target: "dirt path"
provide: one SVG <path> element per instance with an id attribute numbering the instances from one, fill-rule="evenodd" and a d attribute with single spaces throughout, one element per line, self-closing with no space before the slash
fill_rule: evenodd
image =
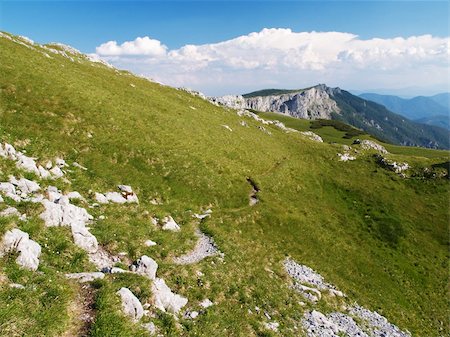
<path id="1" fill-rule="evenodd" d="M 80 336 L 85 337 L 89 336 L 89 332 L 92 325 L 95 319 L 96 313 L 94 307 L 95 296 L 95 292 L 93 288 L 88 284 L 80 284 L 78 287 L 78 291 L 75 298 L 69 306 L 68 310 L 71 317 L 71 322 L 69 327 L 64 334 L 60 336 L 65 337 Z"/>

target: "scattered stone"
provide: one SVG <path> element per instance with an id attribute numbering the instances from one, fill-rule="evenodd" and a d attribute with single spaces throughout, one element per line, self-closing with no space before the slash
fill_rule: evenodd
<path id="1" fill-rule="evenodd" d="M 152 322 L 148 322 L 150 323 L 145 323 L 141 325 L 144 329 L 148 331 L 149 335 L 153 335 L 156 334 L 156 327 L 154 323 Z"/>
<path id="2" fill-rule="evenodd" d="M 60 158 L 56 158 L 55 161 L 56 166 L 60 167 L 61 168 L 66 167 L 64 166 L 68 166 L 65 161 L 64 159 Z"/>
<path id="3" fill-rule="evenodd" d="M 352 161 L 356 159 L 356 157 L 352 156 L 348 153 L 342 153 L 344 154 L 338 153 L 337 155 L 339 156 L 339 160 L 342 161 L 346 162 L 347 161 Z"/>
<path id="4" fill-rule="evenodd" d="M 0 196 L 0 203 L 3 203 L 4 201 L 5 200 L 1 197 L 3 196 Z"/>
<path id="5" fill-rule="evenodd" d="M 83 166 L 76 162 L 73 162 L 72 166 L 73 164 L 73 166 L 81 169 L 87 171 L 87 168 Z"/>
<path id="6" fill-rule="evenodd" d="M 377 155 L 376 157 L 379 164 L 387 169 L 395 172 L 400 174 L 409 169 L 410 168 L 409 164 L 405 162 L 403 163 L 398 163 L 395 161 L 390 160 L 385 158 L 380 155 Z"/>
<path id="7" fill-rule="evenodd" d="M 20 212 L 14 207 L 7 207 L 7 208 L 0 212 L 0 217 L 9 217 L 16 216 L 20 218 L 21 216 Z"/>
<path id="8" fill-rule="evenodd" d="M 71 273 L 65 274 L 66 278 L 70 279 L 74 279 L 81 283 L 90 282 L 96 279 L 103 279 L 106 275 L 102 272 L 83 272 L 79 273 Z"/>
<path id="9" fill-rule="evenodd" d="M 146 255 L 144 255 L 140 258 L 132 265 L 131 270 L 136 273 L 147 277 L 152 280 L 155 280 L 157 271 L 158 265 L 155 260 L 154 260 Z"/>
<path id="10" fill-rule="evenodd" d="M 101 204 L 105 204 L 109 203 L 109 200 L 108 199 L 104 194 L 96 192 L 94 197 L 97 202 Z"/>
<path id="11" fill-rule="evenodd" d="M 56 178 L 60 178 L 64 176 L 64 174 L 62 170 L 58 166 L 54 166 L 50 171 L 51 175 Z"/>
<path id="12" fill-rule="evenodd" d="M 65 195 L 71 200 L 72 199 L 84 200 L 84 199 L 80 193 L 75 191 L 71 192 L 70 192 Z"/>
<path id="13" fill-rule="evenodd" d="M 205 299 L 201 302 L 200 301 L 200 305 L 202 308 L 206 308 L 205 309 L 215 304 L 210 300 L 207 298 Z"/>
<path id="14" fill-rule="evenodd" d="M 278 322 L 264 322 L 264 325 L 266 329 L 276 332 L 278 332 L 279 324 Z"/>
<path id="15" fill-rule="evenodd" d="M 190 252 L 186 254 L 179 257 L 174 258 L 174 263 L 183 265 L 197 263 L 209 256 L 214 256 L 220 253 L 213 240 L 213 239 L 204 234 L 197 230 L 195 235 L 199 238 L 194 249 Z"/>
<path id="16" fill-rule="evenodd" d="M 155 307 L 163 311 L 167 311 L 171 313 L 176 314 L 187 304 L 188 300 L 185 298 L 177 294 L 174 294 L 166 284 L 164 280 L 157 277 L 153 282 L 152 287 L 152 291 L 154 298 Z"/>
<path id="17" fill-rule="evenodd" d="M 123 204 L 127 202 L 127 198 L 126 200 L 120 193 L 116 192 L 108 192 L 104 194 L 106 195 L 105 196 L 108 201 L 115 203 Z"/>
<path id="18" fill-rule="evenodd" d="M 146 240 L 144 243 L 145 246 L 149 247 L 157 245 L 157 243 L 151 240 Z"/>
<path id="19" fill-rule="evenodd" d="M 323 142 L 323 139 L 318 135 L 311 131 L 304 131 L 299 133 L 307 137 L 311 140 L 318 142 Z"/>
<path id="20" fill-rule="evenodd" d="M 34 271 L 38 269 L 39 263 L 39 257 L 41 253 L 41 249 L 40 245 L 36 242 L 30 239 L 28 233 L 22 231 L 18 229 L 13 229 L 6 232 L 0 245 L 0 257 L 11 251 L 17 251 L 19 254 L 16 260 L 16 263 L 25 268 Z"/>
<path id="21" fill-rule="evenodd" d="M 171 216 L 168 216 L 164 218 L 163 217 L 162 222 L 163 224 L 162 229 L 165 230 L 176 231 L 180 231 L 181 229 L 180 227 Z"/>
<path id="22" fill-rule="evenodd" d="M 369 140 L 363 140 L 357 139 L 352 143 L 355 144 L 360 144 L 362 149 L 368 150 L 372 149 L 377 151 L 382 154 L 386 154 L 389 152 L 383 146 L 373 141 Z"/>
<path id="23" fill-rule="evenodd" d="M 228 130 L 232 132 L 233 130 L 227 125 L 223 125 L 221 126 Z"/>
<path id="24" fill-rule="evenodd" d="M 9 284 L 10 289 L 11 288 L 20 289 L 25 289 L 25 286 L 24 286 L 20 284 L 14 283 L 13 283 Z"/>
<path id="25" fill-rule="evenodd" d="M 144 314 L 144 310 L 139 300 L 128 288 L 123 287 L 116 293 L 121 297 L 122 305 L 122 309 L 124 313 L 130 317 L 133 321 L 137 321 L 141 319 Z"/>

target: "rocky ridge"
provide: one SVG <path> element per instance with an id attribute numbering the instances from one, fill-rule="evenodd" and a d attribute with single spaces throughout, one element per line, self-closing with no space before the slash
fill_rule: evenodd
<path id="1" fill-rule="evenodd" d="M 331 119 L 332 113 L 340 114 L 340 109 L 337 104 L 333 99 L 333 95 L 337 92 L 341 92 L 339 88 L 330 88 L 322 84 L 310 88 L 292 93 L 276 95 L 249 97 L 244 97 L 240 95 L 234 96 L 231 95 L 219 97 L 211 97 L 210 99 L 212 102 L 236 109 L 251 109 L 264 112 L 275 112 L 289 115 L 297 118 L 308 119 Z"/>

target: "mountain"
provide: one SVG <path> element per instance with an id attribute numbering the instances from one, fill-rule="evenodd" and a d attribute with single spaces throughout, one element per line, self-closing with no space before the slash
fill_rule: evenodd
<path id="1" fill-rule="evenodd" d="M 450 109 L 450 93 L 442 93 L 440 94 L 434 95 L 429 97 L 429 99 L 430 99 L 442 106 L 448 109 Z"/>
<path id="2" fill-rule="evenodd" d="M 382 95 L 370 93 L 366 93 L 359 95 L 359 96 L 365 99 L 384 105 L 387 109 L 413 120 L 422 123 L 448 128 L 450 115 L 449 104 L 449 94 L 447 93 L 440 94 L 428 97 L 422 96 L 406 99 L 390 95 Z"/>
<path id="3" fill-rule="evenodd" d="M 449 149 L 449 131 L 438 127 L 413 122 L 388 110 L 382 105 L 361 98 L 339 88 L 330 88 L 325 85 L 321 84 L 313 87 L 299 90 L 283 90 L 273 89 L 258 91 L 240 96 L 227 96 L 212 98 L 214 102 L 237 108 L 246 108 L 264 112 L 275 112 L 305 119 L 332 119 L 341 121 L 368 132 L 378 138 L 396 144 Z"/>
<path id="4" fill-rule="evenodd" d="M 309 126 L 310 121 L 279 114 L 286 124 L 243 111 L 217 106 L 195 93 L 162 85 L 112 67 L 61 44 L 40 45 L 22 37 L 0 33 L 0 319 L 0 336 L 149 336 L 151 331 L 163 336 L 305 336 L 308 330 L 333 336 L 355 331 L 361 335 L 411 336 L 448 336 L 447 284 L 448 280 L 448 151 L 375 143 L 368 135 L 358 134 L 360 141 L 339 135 L 356 131 L 341 124 Z"/>

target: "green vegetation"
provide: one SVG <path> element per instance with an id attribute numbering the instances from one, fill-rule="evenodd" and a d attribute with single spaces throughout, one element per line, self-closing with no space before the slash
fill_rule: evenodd
<path id="1" fill-rule="evenodd" d="M 241 95 L 245 98 L 248 98 L 262 96 L 267 96 L 278 95 L 294 93 L 299 93 L 307 89 L 264 89 L 262 90 L 261 90 L 245 94 Z"/>
<path id="2" fill-rule="evenodd" d="M 158 276 L 164 278 L 171 289 L 189 299 L 188 308 L 198 309 L 198 302 L 209 297 L 215 304 L 194 320 L 177 320 L 150 307 L 153 321 L 166 336 L 266 336 L 264 310 L 280 325 L 280 336 L 297 336 L 303 312 L 309 308 L 298 304 L 304 299 L 288 286 L 290 281 L 281 264 L 287 255 L 315 269 L 355 301 L 386 316 L 391 322 L 419 336 L 440 336 L 449 334 L 447 281 L 448 273 L 448 205 L 449 181 L 445 179 L 405 179 L 378 166 L 370 151 L 351 162 L 339 162 L 336 154 L 343 150 L 340 144 L 317 143 L 294 133 L 285 133 L 274 126 L 266 126 L 272 135 L 260 131 L 258 122 L 245 118 L 248 128 L 240 125 L 244 117 L 238 117 L 234 111 L 215 106 L 186 92 L 157 84 L 74 56 L 75 62 L 35 46 L 31 48 L 0 37 L 0 141 L 9 142 L 43 162 L 61 155 L 68 163 L 76 162 L 88 168 L 87 172 L 71 166 L 66 175 L 70 183 L 61 179 L 55 182 L 39 181 L 43 187 L 53 183 L 63 191 L 77 191 L 87 198 L 87 203 L 79 202 L 85 207 L 92 203 L 93 192 L 113 191 L 118 183 L 131 185 L 140 199 L 139 205 L 107 205 L 87 209 L 94 217 L 105 216 L 90 227 L 104 248 L 114 254 L 124 252 L 130 262 L 146 253 L 159 263 Z M 74 246 L 67 228 L 46 228 L 39 218 L 42 205 L 4 201 L 27 213 L 29 220 L 21 221 L 16 218 L 0 219 L 0 234 L 17 225 L 42 245 L 43 253 L 38 272 L 21 271 L 15 264 L 13 255 L 0 259 L 0 336 L 61 336 L 76 324 L 77 284 L 62 277 L 64 273 L 92 270 L 85 253 Z M 148 281 L 133 274 L 109 275 L 95 284 L 95 321 L 90 330 L 91 336 L 139 336 L 144 333 L 139 325 L 131 323 L 121 312 L 116 290 L 126 284 L 144 303 L 152 296 Z M 201 223 L 201 230 L 211 235 L 225 256 L 224 260 L 209 258 L 195 265 L 177 266 L 171 259 L 190 250 L 195 244 L 194 232 L 197 225 L 191 213 L 212 207 L 212 216 Z M 448 152 L 391 146 L 402 154 L 389 157 L 426 167 L 448 161 Z M 183 228 L 180 233 L 166 232 L 151 226 L 150 215 L 161 217 L 171 214 Z M 343 138 L 347 130 L 336 130 L 333 125 L 313 130 L 321 136 L 332 130 L 326 141 L 350 144 L 353 139 Z M 22 175 L 11 162 L 0 160 L 0 181 L 7 180 L 9 174 Z M 260 202 L 254 207 L 247 206 L 251 189 L 247 177 L 259 187 Z M 308 130 L 311 122 L 276 116 L 288 126 Z M 24 283 L 26 289 L 10 289 L 8 282 Z M 159 244 L 149 248 L 143 244 L 149 238 Z M 153 198 L 162 200 L 161 206 L 150 203 Z M 221 125 L 231 126 L 232 133 Z"/>

